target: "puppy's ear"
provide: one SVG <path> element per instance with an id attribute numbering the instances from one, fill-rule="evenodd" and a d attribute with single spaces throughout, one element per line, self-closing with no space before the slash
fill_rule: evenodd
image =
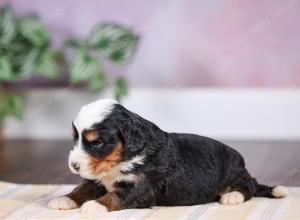
<path id="1" fill-rule="evenodd" d="M 124 142 L 125 140 L 125 148 L 129 156 L 133 156 L 137 154 L 143 149 L 146 147 L 147 143 L 147 137 L 142 129 L 139 128 L 134 126 L 135 127 L 130 128 L 129 131 L 125 137 Z"/>
<path id="2" fill-rule="evenodd" d="M 140 124 L 135 124 L 129 125 L 128 123 L 124 123 L 121 127 L 120 132 L 120 134 L 124 142 L 125 148 L 126 151 L 128 156 L 131 157 L 136 155 L 143 150 L 146 146 L 148 141 L 147 138 L 146 133 L 145 135 L 146 130 L 142 129 L 139 125 Z"/>
<path id="3" fill-rule="evenodd" d="M 123 107 L 121 105 L 121 110 L 119 116 L 120 116 L 117 125 L 118 123 L 118 131 L 124 143 L 126 152 L 129 157 L 135 156 L 136 155 L 144 149 L 147 145 L 148 141 L 148 137 L 147 133 L 149 129 L 147 127 L 147 121 L 139 116 L 129 111 Z"/>

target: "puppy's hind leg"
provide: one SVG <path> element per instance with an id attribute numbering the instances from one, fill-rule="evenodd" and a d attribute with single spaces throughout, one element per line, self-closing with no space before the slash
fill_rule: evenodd
<path id="1" fill-rule="evenodd" d="M 220 203 L 226 205 L 237 205 L 243 203 L 245 201 L 245 197 L 244 196 L 241 192 L 237 191 L 231 191 L 233 192 L 229 192 L 224 194 L 220 197 Z"/>
<path id="2" fill-rule="evenodd" d="M 256 188 L 255 187 L 255 179 L 251 178 L 251 177 L 247 171 L 247 170 L 243 169 L 239 174 L 233 181 L 228 184 L 229 186 L 219 194 L 220 198 L 219 202 L 222 204 L 227 205 L 237 205 L 242 203 L 250 199 L 254 196 Z"/>

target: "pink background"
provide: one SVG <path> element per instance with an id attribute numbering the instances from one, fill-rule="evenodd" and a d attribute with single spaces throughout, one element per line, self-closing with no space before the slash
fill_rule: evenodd
<path id="1" fill-rule="evenodd" d="M 126 74 L 132 86 L 141 86 L 145 87 L 156 86 L 198 86 L 263 87 L 296 87 L 300 85 L 300 0 L 216 0 L 212 1 L 184 0 L 163 1 L 155 0 L 91 0 L 87 1 L 81 0 L 11 0 L 17 14 L 24 15 L 34 11 L 41 15 L 42 19 L 49 27 L 54 37 L 54 46 L 58 46 L 67 37 L 73 35 L 84 37 L 98 21 L 115 21 L 131 27 L 142 36 L 139 49 L 131 64 L 124 69 L 108 68 L 109 74 Z"/>

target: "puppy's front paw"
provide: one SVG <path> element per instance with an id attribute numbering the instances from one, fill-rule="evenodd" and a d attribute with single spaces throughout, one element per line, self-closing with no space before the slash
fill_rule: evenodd
<path id="1" fill-rule="evenodd" d="M 75 201 L 66 196 L 61 196 L 63 197 L 60 197 L 53 199 L 48 203 L 48 207 L 49 209 L 64 210 L 74 209 L 78 207 L 78 206 Z"/>
<path id="2" fill-rule="evenodd" d="M 90 200 L 92 201 L 88 201 L 83 204 L 80 209 L 80 212 L 84 213 L 97 212 L 107 212 L 107 208 L 103 205 L 99 203 L 95 200 Z"/>
<path id="3" fill-rule="evenodd" d="M 244 202 L 244 195 L 241 193 L 237 191 L 232 191 L 234 192 L 225 193 L 227 194 L 222 195 L 220 199 L 220 203 L 226 205 L 236 205 L 240 204 Z"/>

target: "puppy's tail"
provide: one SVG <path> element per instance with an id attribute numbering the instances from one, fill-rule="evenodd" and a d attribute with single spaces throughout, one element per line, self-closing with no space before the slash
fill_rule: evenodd
<path id="1" fill-rule="evenodd" d="M 282 198 L 287 196 L 289 191 L 287 187 L 279 185 L 277 186 L 272 187 L 265 185 L 261 185 L 263 184 L 256 183 L 256 191 L 254 195 L 255 197 L 259 197 L 276 198 Z"/>

